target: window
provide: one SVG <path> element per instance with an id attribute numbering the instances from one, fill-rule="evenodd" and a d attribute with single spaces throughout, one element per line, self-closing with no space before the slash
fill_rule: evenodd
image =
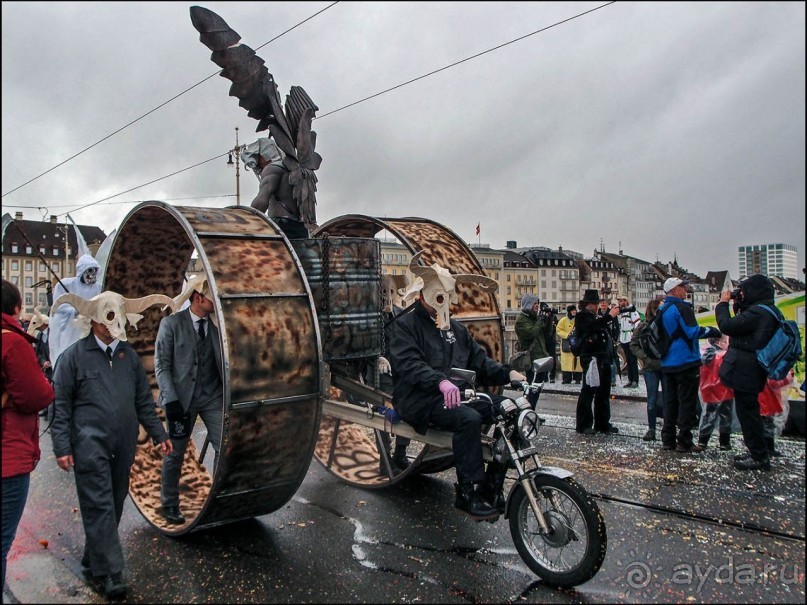
<path id="1" fill-rule="evenodd" d="M 12 260 L 11 263 L 11 270 L 14 271 L 18 271 L 19 269 L 19 262 L 16 260 Z"/>
<path id="2" fill-rule="evenodd" d="M 33 283 L 33 278 L 30 276 L 26 276 L 25 279 L 25 286 L 28 287 L 32 287 Z"/>
<path id="3" fill-rule="evenodd" d="M 59 256 L 59 249 L 57 246 L 53 246 L 52 250 L 53 256 Z"/>
<path id="4" fill-rule="evenodd" d="M 42 306 L 47 306 L 47 293 L 43 292 L 40 292 L 38 296 L 38 304 Z"/>
<path id="5" fill-rule="evenodd" d="M 15 275 L 13 276 L 11 276 L 11 282 L 16 285 L 20 284 L 19 283 L 19 276 Z"/>
<path id="6" fill-rule="evenodd" d="M 39 265 L 39 271 L 40 273 L 44 273 L 46 270 L 46 266 L 45 264 L 40 262 Z"/>
<path id="7" fill-rule="evenodd" d="M 30 245 L 26 245 L 25 248 L 26 255 L 27 254 L 32 254 L 32 248 Z"/>
<path id="8" fill-rule="evenodd" d="M 43 255 L 46 253 L 46 250 L 44 245 L 41 245 L 39 248 L 39 253 Z"/>
<path id="9" fill-rule="evenodd" d="M 25 271 L 28 272 L 32 271 L 33 266 L 31 261 L 26 261 L 25 264 Z"/>
<path id="10" fill-rule="evenodd" d="M 14 253 L 18 253 L 19 251 L 18 245 L 17 242 L 12 242 L 11 247 L 11 252 Z"/>
<path id="11" fill-rule="evenodd" d="M 33 305 L 33 298 L 32 293 L 26 291 L 25 296 L 25 306 L 29 306 Z"/>

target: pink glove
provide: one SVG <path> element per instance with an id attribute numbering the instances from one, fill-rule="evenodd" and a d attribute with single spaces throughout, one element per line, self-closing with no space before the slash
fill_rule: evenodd
<path id="1" fill-rule="evenodd" d="M 444 407 L 448 409 L 452 409 L 460 406 L 460 400 L 461 400 L 459 388 L 449 381 L 448 380 L 444 380 L 439 383 L 439 389 L 444 397 Z"/>

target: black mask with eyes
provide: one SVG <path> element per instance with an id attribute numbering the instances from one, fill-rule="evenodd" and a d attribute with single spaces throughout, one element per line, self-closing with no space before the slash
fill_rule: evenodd
<path id="1" fill-rule="evenodd" d="M 95 284 L 97 279 L 98 268 L 92 267 L 84 271 L 81 277 L 82 283 L 89 285 Z"/>

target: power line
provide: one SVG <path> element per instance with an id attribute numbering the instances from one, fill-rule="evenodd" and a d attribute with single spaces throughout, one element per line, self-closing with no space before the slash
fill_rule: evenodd
<path id="1" fill-rule="evenodd" d="M 173 201 L 178 201 L 204 199 L 212 199 L 219 198 L 236 197 L 236 194 L 219 194 L 217 195 L 193 196 L 173 198 L 167 198 L 159 200 L 164 202 Z M 51 209 L 69 208 L 69 209 L 81 206 L 81 204 L 59 205 L 53 205 L 46 207 L 36 207 L 25 205 L 21 205 L 3 204 L 7 208 L 14 208 L 33 209 L 49 211 Z M 135 200 L 131 201 L 105 202 L 98 202 L 97 205 L 116 205 L 134 203 L 139 203 L 144 200 Z"/>
<path id="2" fill-rule="evenodd" d="M 109 134 L 82 150 L 22 184 L 7 192 L 0 197 L 4 197 L 20 189 L 84 153 L 89 150 L 151 114 L 188 92 L 222 72 L 218 70 L 205 78 L 150 110 L 144 114 Z M 271 39 L 257 48 L 259 49 L 271 43 L 327 10 L 339 2 L 339 0 L 337 0 L 326 7 Z"/>
<path id="3" fill-rule="evenodd" d="M 602 5 L 550 25 L 514 39 L 450 64 L 392 87 L 359 100 L 319 116 L 317 119 L 320 119 L 379 96 L 430 76 L 504 47 L 578 18 L 610 5 L 617 1 L 615 0 Z"/>
<path id="4" fill-rule="evenodd" d="M 317 120 L 325 117 L 402 87 L 468 61 L 474 59 L 532 36 L 576 19 L 613 4 L 617 0 L 613 0 L 602 5 L 557 22 L 491 48 L 445 66 L 354 102 L 322 115 Z M 78 211 L 159 181 L 227 155 L 230 151 L 162 177 L 78 208 L 72 212 Z M 308 18 L 310 19 L 331 7 L 338 2 L 335 2 Z M 276 37 L 258 48 L 262 47 L 276 39 Z M 305 22 L 303 21 L 289 30 L 293 29 Z M 279 37 L 287 32 L 283 32 Z"/>
<path id="5" fill-rule="evenodd" d="M 165 179 L 176 175 L 188 170 L 195 168 L 204 164 L 223 157 L 229 153 L 228 151 L 193 165 L 156 179 L 110 196 L 82 206 L 70 212 L 77 212 L 113 198 Z M 67 213 L 59 213 L 59 216 Z"/>

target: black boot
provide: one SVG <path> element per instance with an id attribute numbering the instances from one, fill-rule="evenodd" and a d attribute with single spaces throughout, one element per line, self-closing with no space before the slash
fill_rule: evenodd
<path id="1" fill-rule="evenodd" d="M 771 467 L 769 458 L 759 459 L 754 459 L 753 457 L 749 457 L 742 460 L 738 460 L 734 462 L 734 467 L 739 470 L 757 470 L 770 471 Z"/>
<path id="2" fill-rule="evenodd" d="M 732 450 L 731 441 L 731 437 L 730 433 L 719 433 L 719 450 Z"/>
<path id="3" fill-rule="evenodd" d="M 784 455 L 780 451 L 776 450 L 775 447 L 774 438 L 770 437 L 765 439 L 767 446 L 769 457 L 781 457 Z"/>
<path id="4" fill-rule="evenodd" d="M 398 443 L 396 441 L 396 444 L 392 461 L 393 466 L 399 473 L 407 469 L 410 465 L 406 452 L 407 445 Z"/>
<path id="5" fill-rule="evenodd" d="M 500 515 L 497 511 L 482 500 L 476 491 L 474 484 L 470 482 L 464 482 L 461 484 L 455 484 L 456 497 L 454 506 L 476 520 L 490 520 L 495 519 Z"/>

